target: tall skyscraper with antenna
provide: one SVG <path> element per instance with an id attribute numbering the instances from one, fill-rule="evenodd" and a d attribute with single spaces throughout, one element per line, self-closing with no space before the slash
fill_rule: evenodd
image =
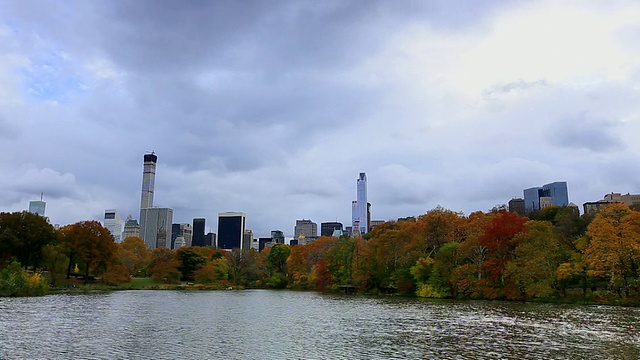
<path id="1" fill-rule="evenodd" d="M 368 206 L 367 197 L 367 181 L 365 172 L 361 172 L 357 181 L 357 200 L 352 202 L 352 217 L 353 235 L 360 236 L 368 232 L 369 226 Z"/>

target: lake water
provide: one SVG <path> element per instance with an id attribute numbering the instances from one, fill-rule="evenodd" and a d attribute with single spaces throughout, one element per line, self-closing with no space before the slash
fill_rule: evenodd
<path id="1" fill-rule="evenodd" d="M 603 306 L 585 306 L 473 301 L 439 301 L 390 297 L 373 297 L 330 295 L 309 292 L 247 290 L 243 291 L 126 291 L 92 294 L 60 295 L 32 298 L 0 298 L 0 358 L 7 359 L 435 359 L 640 359 L 640 309 Z"/>

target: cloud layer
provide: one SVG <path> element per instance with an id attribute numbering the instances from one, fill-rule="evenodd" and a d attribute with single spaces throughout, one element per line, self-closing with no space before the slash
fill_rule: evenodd
<path id="1" fill-rule="evenodd" d="M 374 1 L 216 2 L 129 1 L 44 3 L 33 1 L 9 1 L 0 17 L 0 181 L 5 190 L 0 197 L 0 211 L 22 210 L 43 191 L 52 222 L 63 224 L 100 217 L 107 207 L 138 216 L 143 153 L 154 150 L 158 155 L 155 204 L 174 208 L 175 222 L 190 222 L 193 217 L 205 217 L 214 232 L 218 211 L 246 211 L 248 227 L 261 237 L 278 228 L 291 237 L 296 218 L 349 223 L 358 172 L 367 172 L 373 219 L 388 219 L 421 214 L 438 205 L 464 213 L 492 208 L 522 194 L 522 189 L 566 179 L 571 201 L 579 205 L 612 191 L 640 193 L 640 171 L 634 170 L 640 148 L 634 136 L 640 132 L 640 88 L 639 5 L 631 0 L 612 3 L 586 2 L 576 6 L 555 1 L 475 4 L 452 1 L 387 3 Z"/>

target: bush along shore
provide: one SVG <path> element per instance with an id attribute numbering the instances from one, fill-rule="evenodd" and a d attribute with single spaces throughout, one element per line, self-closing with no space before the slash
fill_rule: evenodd
<path id="1" fill-rule="evenodd" d="M 321 237 L 304 245 L 294 246 L 276 244 L 259 252 L 254 249 L 226 251 L 209 247 L 187 246 L 174 251 L 164 248 L 148 249 L 140 238 L 130 237 L 117 244 L 107 230 L 96 221 L 84 221 L 55 230 L 43 219 L 22 213 L 0 213 L 0 268 L 4 267 L 0 292 L 4 296 L 39 295 L 47 292 L 49 284 L 53 292 L 125 289 L 156 289 L 207 290 L 255 288 L 292 289 L 374 294 L 395 294 L 434 298 L 472 299 L 590 303 L 638 306 L 640 299 L 640 212 L 620 204 L 611 204 L 594 215 L 580 215 L 572 207 L 550 207 L 525 217 L 498 208 L 466 215 L 439 207 L 420 216 L 378 225 L 363 237 Z M 28 272 L 24 269 L 42 269 L 44 272 Z"/>

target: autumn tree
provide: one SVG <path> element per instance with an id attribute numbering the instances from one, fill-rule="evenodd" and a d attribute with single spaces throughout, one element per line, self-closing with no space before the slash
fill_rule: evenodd
<path id="1" fill-rule="evenodd" d="M 258 262 L 258 251 L 254 249 L 243 250 L 235 248 L 229 252 L 225 252 L 224 256 L 228 265 L 228 273 L 230 282 L 234 284 L 246 286 L 253 282 L 257 281 L 260 278 Z"/>
<path id="2" fill-rule="evenodd" d="M 632 210 L 622 204 L 613 203 L 600 210 L 593 221 L 588 227 L 587 236 L 590 240 L 589 245 L 585 252 L 586 262 L 589 267 L 589 275 L 607 280 L 610 286 L 621 296 L 623 291 L 628 297 L 630 288 L 634 288 L 637 293 L 639 290 L 638 267 L 640 263 L 640 213 Z"/>
<path id="3" fill-rule="evenodd" d="M 486 228 L 484 233 L 479 239 L 479 244 L 487 248 L 488 252 L 488 259 L 483 263 L 482 268 L 483 278 L 481 282 L 482 288 L 480 289 L 482 296 L 490 299 L 495 298 L 503 297 L 506 283 L 505 280 L 504 271 L 507 261 L 512 257 L 516 244 L 514 237 L 521 232 L 527 219 L 510 212 L 500 212 L 494 216 L 490 225 Z"/>
<path id="4" fill-rule="evenodd" d="M 180 262 L 176 260 L 174 251 L 164 247 L 160 247 L 155 249 L 151 252 L 147 272 L 152 279 L 159 282 L 170 283 L 175 283 L 179 282 L 182 276 L 181 272 L 178 269 Z"/>
<path id="5" fill-rule="evenodd" d="M 118 262 L 126 268 L 127 272 L 130 276 L 144 276 L 150 253 L 144 242 L 144 240 L 139 237 L 126 237 L 124 241 L 118 244 L 117 257 Z"/>
<path id="6" fill-rule="evenodd" d="M 439 248 L 445 243 L 454 241 L 459 242 L 464 238 L 464 217 L 459 213 L 448 210 L 439 206 L 434 209 L 429 211 L 424 215 L 418 217 L 414 227 L 415 234 L 417 235 L 413 241 L 412 249 L 420 253 L 419 258 L 423 255 L 434 257 L 436 256 Z"/>
<path id="7" fill-rule="evenodd" d="M 82 262 L 84 266 L 84 273 L 85 283 L 89 280 L 90 271 L 97 271 L 101 272 L 105 271 L 107 266 L 114 258 L 117 249 L 114 238 L 108 230 L 97 221 L 83 221 L 65 227 L 63 234 L 64 238 L 63 241 L 67 247 L 71 249 L 70 263 L 68 269 L 70 269 L 76 256 L 78 260 Z"/>

